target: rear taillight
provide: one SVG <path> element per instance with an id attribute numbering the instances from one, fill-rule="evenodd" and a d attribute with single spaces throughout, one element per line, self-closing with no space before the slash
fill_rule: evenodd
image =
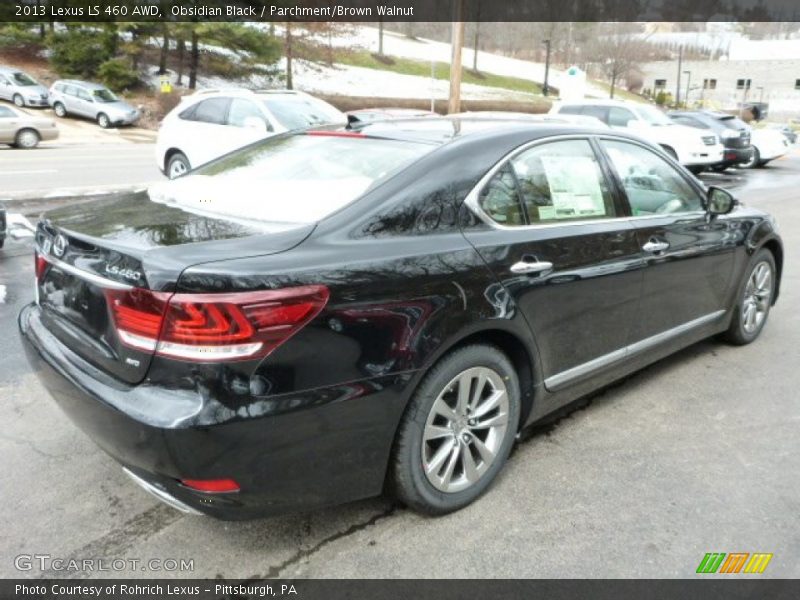
<path id="1" fill-rule="evenodd" d="M 231 479 L 199 480 L 181 479 L 181 484 L 193 490 L 209 493 L 230 493 L 240 491 L 240 486 L 235 480 Z"/>
<path id="2" fill-rule="evenodd" d="M 120 339 L 127 346 L 169 357 L 195 361 L 215 361 L 250 359 L 267 355 L 293 335 L 319 313 L 327 302 L 329 294 L 326 286 L 304 286 L 279 290 L 221 294 L 169 294 L 140 289 L 125 291 L 107 290 L 106 295 Z"/>
<path id="3" fill-rule="evenodd" d="M 37 282 L 41 282 L 45 273 L 48 263 L 46 259 L 41 255 L 37 252 L 34 253 L 35 259 L 35 271 Z"/>

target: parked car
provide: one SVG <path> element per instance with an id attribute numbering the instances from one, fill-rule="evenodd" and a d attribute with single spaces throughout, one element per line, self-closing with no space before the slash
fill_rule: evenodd
<path id="1" fill-rule="evenodd" d="M 12 67 L 0 66 L 0 99 L 11 101 L 18 107 L 22 108 L 27 106 L 34 107 L 45 107 L 49 106 L 48 99 L 48 92 L 47 88 L 40 84 L 32 77 L 23 71 Z"/>
<path id="2" fill-rule="evenodd" d="M 551 109 L 550 113 L 588 115 L 599 119 L 614 129 L 629 130 L 659 145 L 676 160 L 694 172 L 698 173 L 723 160 L 723 147 L 716 135 L 712 133 L 703 133 L 691 128 L 674 123 L 661 111 L 653 106 L 641 103 L 606 100 L 585 100 L 580 102 L 556 103 Z"/>
<path id="3" fill-rule="evenodd" d="M 791 126 L 787 124 L 774 123 L 770 123 L 765 125 L 769 129 L 773 129 L 781 132 L 784 136 L 789 141 L 790 145 L 796 143 L 797 139 L 797 133 Z"/>
<path id="4" fill-rule="evenodd" d="M 519 120 L 530 122 L 547 123 L 575 124 L 590 127 L 609 128 L 605 123 L 594 117 L 581 115 L 565 114 L 541 114 L 499 111 L 469 111 L 450 115 L 454 117 L 478 119 Z"/>
<path id="5" fill-rule="evenodd" d="M 291 130 L 330 124 L 347 124 L 347 116 L 326 102 L 304 93 L 290 90 L 253 91 L 238 89 L 215 89 L 200 91 L 186 98 L 162 120 L 156 143 L 156 162 L 159 169 L 171 179 L 182 175 L 188 171 L 232 151 L 267 137 Z"/>
<path id="6" fill-rule="evenodd" d="M 438 117 L 437 113 L 426 110 L 403 108 L 367 108 L 349 111 L 346 114 L 349 122 L 354 123 L 368 123 L 381 120 L 403 118 Z"/>
<path id="7" fill-rule="evenodd" d="M 749 163 L 753 157 L 754 150 L 751 144 L 751 128 L 736 116 L 722 112 L 706 110 L 700 111 L 672 111 L 668 113 L 669 118 L 679 124 L 715 133 L 721 139 L 724 146 L 724 156 L 722 162 L 710 166 L 711 170 L 722 171 L 732 166 L 742 163 Z"/>
<path id="8" fill-rule="evenodd" d="M 0 202 L 0 249 L 4 247 L 5 240 L 8 234 L 7 219 L 7 211 L 4 205 Z"/>
<path id="9" fill-rule="evenodd" d="M 773 129 L 763 128 L 753 128 L 751 134 L 751 139 L 754 150 L 751 160 L 740 165 L 744 168 L 751 168 L 762 167 L 774 160 L 783 156 L 789 152 L 790 148 L 789 142 L 781 132 Z"/>
<path id="10" fill-rule="evenodd" d="M 59 130 L 51 118 L 29 115 L 15 108 L 0 105 L 0 144 L 6 144 L 16 148 L 25 149 L 32 149 L 38 146 L 39 142 L 53 140 L 59 138 Z"/>
<path id="11" fill-rule="evenodd" d="M 409 507 L 436 515 L 462 508 L 486 491 L 503 467 L 519 430 L 583 395 L 704 338 L 721 333 L 734 344 L 748 344 L 760 335 L 779 292 L 784 250 L 771 215 L 737 204 L 727 191 L 703 186 L 659 149 L 627 133 L 561 124 L 441 118 L 377 122 L 354 131 L 333 128 L 290 132 L 263 140 L 147 191 L 110 196 L 45 212 L 36 232 L 36 300 L 21 311 L 19 325 L 32 369 L 66 413 L 123 466 L 136 482 L 172 506 L 190 512 L 237 519 L 300 510 L 377 495 L 386 488 Z"/>
<path id="12" fill-rule="evenodd" d="M 77 116 L 95 120 L 100 127 L 105 128 L 135 124 L 141 116 L 139 110 L 127 102 L 121 99 L 110 90 L 103 85 L 79 80 L 58 80 L 51 86 L 49 99 L 50 103 L 58 117 Z"/>

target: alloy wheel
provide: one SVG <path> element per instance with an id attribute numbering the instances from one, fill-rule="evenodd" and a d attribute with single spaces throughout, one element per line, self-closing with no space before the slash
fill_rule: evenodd
<path id="1" fill-rule="evenodd" d="M 60 103 L 56 103 L 54 107 L 54 111 L 56 115 L 60 118 L 61 118 L 65 117 L 67 113 L 65 107 Z"/>
<path id="2" fill-rule="evenodd" d="M 18 94 L 13 97 L 13 101 L 16 106 L 20 108 L 24 108 L 24 99 Z"/>
<path id="3" fill-rule="evenodd" d="M 433 403 L 426 422 L 422 438 L 422 463 L 426 478 L 437 490 L 452 493 L 467 489 L 481 479 L 495 460 L 505 437 L 509 419 L 509 400 L 507 387 L 499 374 L 488 367 L 473 367 L 462 372 L 450 381 Z"/>
<path id="4" fill-rule="evenodd" d="M 747 283 L 741 308 L 742 313 L 741 318 L 742 327 L 747 334 L 751 334 L 761 327 L 769 310 L 772 287 L 772 269 L 769 263 L 764 261 L 757 264 L 752 271 Z"/>
<path id="5" fill-rule="evenodd" d="M 176 160 L 170 163 L 169 172 L 169 179 L 174 179 L 186 173 L 188 170 L 186 163 L 181 160 Z"/>
<path id="6" fill-rule="evenodd" d="M 101 113 L 98 117 L 98 123 L 100 127 L 105 129 L 109 127 L 110 125 L 110 121 L 108 116 L 104 114 Z"/>

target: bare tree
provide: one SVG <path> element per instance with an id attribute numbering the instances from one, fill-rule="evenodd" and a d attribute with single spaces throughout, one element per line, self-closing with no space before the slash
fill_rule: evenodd
<path id="1" fill-rule="evenodd" d="M 640 33 L 639 27 L 633 23 L 616 23 L 605 23 L 595 40 L 592 50 L 592 54 L 600 70 L 610 83 L 610 98 L 613 98 L 617 85 L 630 74 L 638 70 L 638 65 L 647 60 L 649 49 L 644 38 L 635 34 Z"/>

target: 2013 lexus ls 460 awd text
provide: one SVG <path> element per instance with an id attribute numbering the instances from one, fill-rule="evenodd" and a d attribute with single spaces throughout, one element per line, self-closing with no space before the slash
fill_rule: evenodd
<path id="1" fill-rule="evenodd" d="M 551 122 L 431 118 L 377 122 L 359 128 L 290 132 L 254 144 L 146 192 L 110 196 L 46 212 L 36 232 L 36 298 L 20 313 L 19 324 L 31 364 L 62 409 L 141 485 L 174 507 L 233 520 L 348 501 L 389 492 L 414 509 L 436 514 L 463 508 L 487 489 L 503 467 L 519 430 L 579 397 L 701 339 L 718 334 L 739 345 L 757 338 L 778 295 L 783 257 L 782 244 L 770 215 L 736 203 L 727 191 L 703 186 L 661 150 L 628 134 Z"/>

